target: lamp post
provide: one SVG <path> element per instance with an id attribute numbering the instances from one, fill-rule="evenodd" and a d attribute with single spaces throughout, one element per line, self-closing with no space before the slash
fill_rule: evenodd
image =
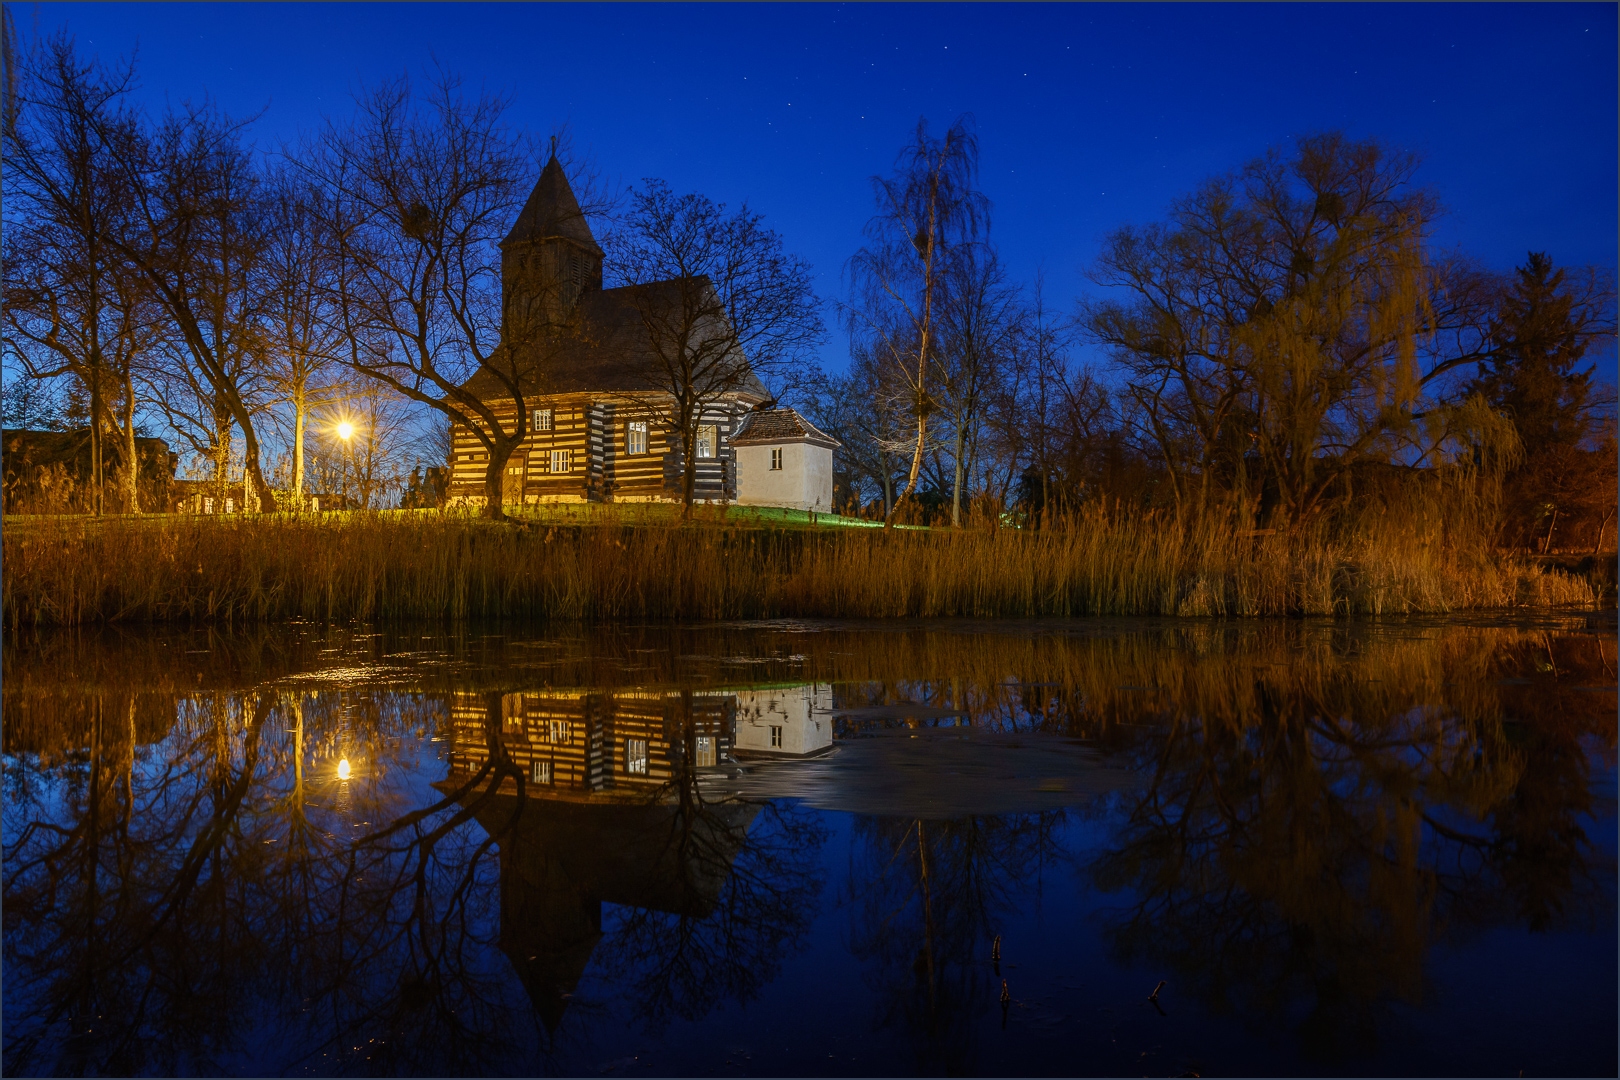
<path id="1" fill-rule="evenodd" d="M 344 464 L 342 472 L 342 494 L 345 510 L 347 507 L 347 470 L 351 453 L 351 442 L 354 431 L 354 425 L 346 419 L 338 423 L 335 429 L 344 446 Z"/>

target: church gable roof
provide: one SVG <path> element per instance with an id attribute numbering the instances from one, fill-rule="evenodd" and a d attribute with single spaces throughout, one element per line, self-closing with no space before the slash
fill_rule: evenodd
<path id="1" fill-rule="evenodd" d="M 640 313 L 645 306 L 677 303 L 684 283 L 679 279 L 586 292 L 578 299 L 582 329 L 578 339 L 559 341 L 548 356 L 537 357 L 522 383 L 525 396 L 571 393 L 659 392 L 667 390 L 658 357 L 654 352 Z M 464 387 L 485 400 L 503 397 L 508 393 L 492 372 L 480 368 Z M 760 401 L 768 399 L 768 391 L 750 370 L 739 381 L 733 393 Z"/>
<path id="2" fill-rule="evenodd" d="M 597 252 L 601 250 L 594 238 L 558 159 L 554 155 L 548 161 L 512 229 L 502 243 L 502 248 L 518 241 L 561 237 L 581 244 Z"/>

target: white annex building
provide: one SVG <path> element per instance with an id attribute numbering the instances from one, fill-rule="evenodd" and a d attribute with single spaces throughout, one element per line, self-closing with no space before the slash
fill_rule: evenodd
<path id="1" fill-rule="evenodd" d="M 841 445 L 789 407 L 754 411 L 746 415 L 730 440 L 736 456 L 737 496 L 738 505 L 782 507 L 808 511 L 831 512 L 833 496 L 833 451 Z"/>

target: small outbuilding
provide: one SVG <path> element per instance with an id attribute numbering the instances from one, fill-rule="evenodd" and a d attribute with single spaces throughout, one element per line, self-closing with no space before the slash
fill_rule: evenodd
<path id="1" fill-rule="evenodd" d="M 830 513 L 833 499 L 833 452 L 842 445 L 813 425 L 792 408 L 772 408 L 747 413 L 730 442 L 736 456 L 737 504 L 780 507 Z"/>

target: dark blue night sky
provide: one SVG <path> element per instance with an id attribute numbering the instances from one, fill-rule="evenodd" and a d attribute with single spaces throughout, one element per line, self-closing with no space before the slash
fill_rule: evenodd
<path id="1" fill-rule="evenodd" d="M 1062 304 L 1086 287 L 1081 272 L 1110 228 L 1160 217 L 1173 196 L 1301 133 L 1334 127 L 1417 151 L 1448 210 L 1437 239 L 1504 270 L 1541 248 L 1561 263 L 1617 264 L 1617 8 L 1614 4 L 893 6 L 44 4 L 13 6 L 20 30 L 67 28 L 105 58 L 138 47 L 143 92 L 152 104 L 209 93 L 237 115 L 266 110 L 255 128 L 260 145 L 273 146 L 345 107 L 352 86 L 437 62 L 514 96 L 515 120 L 541 136 L 566 122 L 578 147 L 609 175 L 628 181 L 652 175 L 731 203 L 749 201 L 816 267 L 821 295 L 833 298 L 871 206 L 867 177 L 887 169 L 919 115 L 941 125 L 964 111 L 975 115 L 982 148 L 982 185 L 995 204 L 995 231 L 1013 271 L 1027 279 L 1044 266 L 1051 296 Z M 826 360 L 842 365 L 843 343 L 833 342 Z"/>

